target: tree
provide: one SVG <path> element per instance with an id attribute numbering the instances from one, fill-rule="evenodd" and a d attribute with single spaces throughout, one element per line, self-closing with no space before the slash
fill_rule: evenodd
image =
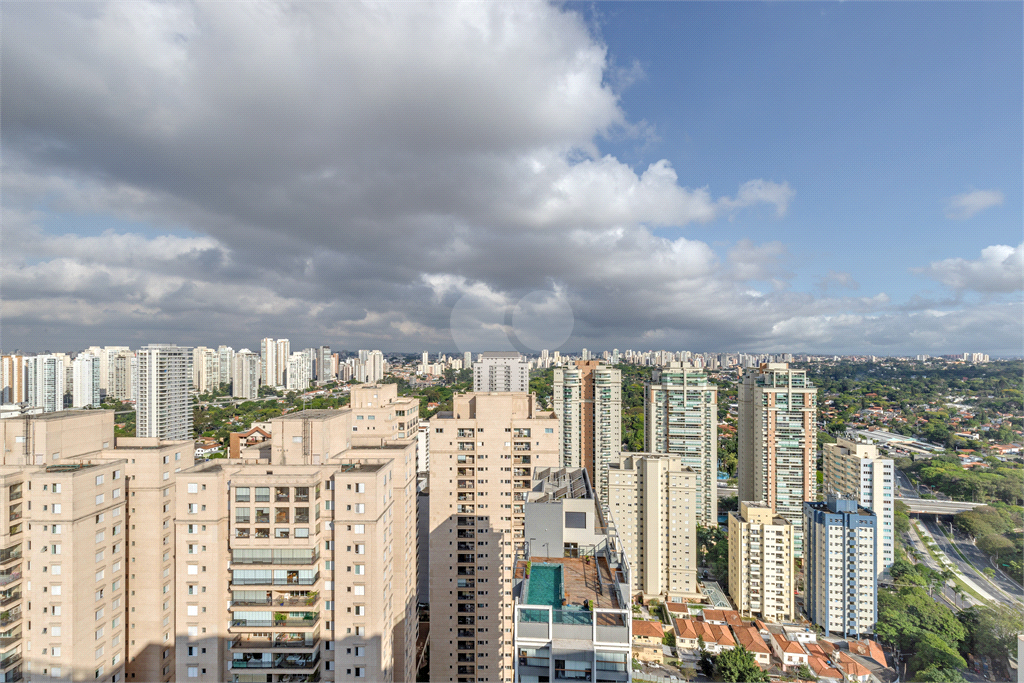
<path id="1" fill-rule="evenodd" d="M 910 670 L 916 672 L 932 666 L 954 670 L 966 668 L 967 663 L 951 645 L 937 634 L 929 631 L 919 630 L 918 640 L 916 646 L 916 652 L 907 665 Z"/>
<path id="2" fill-rule="evenodd" d="M 1005 604 L 997 605 L 976 606 L 960 612 L 960 620 L 966 628 L 968 635 L 961 647 L 962 651 L 980 655 L 986 655 L 996 658 L 1004 658 L 1016 651 L 1017 634 L 1024 633 L 1024 617 L 1020 612 Z"/>
<path id="3" fill-rule="evenodd" d="M 702 636 L 698 636 L 698 647 L 700 655 L 699 662 L 699 666 L 704 675 L 709 678 L 713 675 L 715 666 L 715 660 L 707 651 L 705 647 L 705 643 Z"/>
<path id="4" fill-rule="evenodd" d="M 731 650 L 724 650 L 715 658 L 714 665 L 720 680 L 732 683 L 738 682 L 767 683 L 769 679 L 767 672 L 762 671 L 757 664 L 753 655 L 741 645 Z"/>
<path id="5" fill-rule="evenodd" d="M 967 683 L 960 672 L 954 669 L 943 668 L 935 664 L 931 664 L 926 668 L 918 672 L 915 677 L 915 680 L 930 683 Z"/>
<path id="6" fill-rule="evenodd" d="M 817 681 L 817 677 L 806 664 L 801 664 L 796 671 L 794 675 L 800 680 Z"/>

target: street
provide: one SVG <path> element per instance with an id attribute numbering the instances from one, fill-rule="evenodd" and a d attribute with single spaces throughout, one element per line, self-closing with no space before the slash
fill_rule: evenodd
<path id="1" fill-rule="evenodd" d="M 957 540 L 956 546 L 971 563 L 965 562 L 956 552 L 946 534 L 950 532 L 947 525 L 941 530 L 936 522 L 922 519 L 922 523 L 948 558 L 962 572 L 999 600 L 1024 608 L 1024 593 L 1019 585 L 997 570 L 994 580 L 990 579 L 979 571 L 985 567 L 992 567 L 991 561 L 973 544 L 954 530 L 954 536 Z"/>

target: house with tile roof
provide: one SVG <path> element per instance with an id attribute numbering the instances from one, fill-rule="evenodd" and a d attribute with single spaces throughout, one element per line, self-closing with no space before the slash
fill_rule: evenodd
<path id="1" fill-rule="evenodd" d="M 748 625 L 741 626 L 733 626 L 732 629 L 735 636 L 735 641 L 753 655 L 757 664 L 766 670 L 771 664 L 771 650 L 756 627 Z"/>
<path id="2" fill-rule="evenodd" d="M 675 619 L 675 626 L 677 647 L 689 649 L 699 649 L 699 640 L 703 640 L 704 646 L 709 653 L 717 654 L 726 649 L 734 649 L 735 641 L 728 626 L 719 625 L 691 619 Z"/>
<path id="3" fill-rule="evenodd" d="M 811 654 L 808 658 L 808 666 L 815 674 L 818 678 L 820 683 L 841 683 L 843 680 L 843 673 L 829 665 L 825 657 L 817 654 Z"/>
<path id="4" fill-rule="evenodd" d="M 744 625 L 738 612 L 734 610 L 712 610 L 704 609 L 701 614 L 702 620 L 708 623 L 720 625 L 726 625 L 735 627 Z"/>
<path id="5" fill-rule="evenodd" d="M 783 670 L 788 670 L 808 663 L 808 653 L 799 642 L 787 639 L 783 634 L 773 633 L 770 642 L 773 651 L 776 656 L 783 665 Z"/>
<path id="6" fill-rule="evenodd" d="M 849 678 L 860 683 L 868 683 L 871 677 L 870 670 L 865 666 L 857 661 L 849 655 L 836 649 L 834 661 L 839 669 Z"/>
<path id="7" fill-rule="evenodd" d="M 664 661 L 662 646 L 664 631 L 660 621 L 632 620 L 632 651 L 633 657 L 640 661 L 660 663 Z"/>

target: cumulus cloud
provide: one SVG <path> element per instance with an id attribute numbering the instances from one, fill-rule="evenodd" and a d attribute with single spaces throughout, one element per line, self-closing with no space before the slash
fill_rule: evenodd
<path id="1" fill-rule="evenodd" d="M 927 267 L 918 271 L 957 291 L 970 291 L 990 293 L 1009 293 L 1024 290 L 1024 243 L 1015 247 L 1004 245 L 993 245 L 982 250 L 979 258 L 973 260 L 954 258 L 933 262 Z"/>
<path id="2" fill-rule="evenodd" d="M 749 178 L 737 187 L 713 187 L 664 158 L 640 169 L 599 151 L 602 139 L 633 136 L 652 140 L 655 133 L 623 111 L 618 94 L 640 72 L 618 73 L 601 41 L 575 11 L 544 3 L 108 3 L 16 3 L 5 8 L 2 39 L 4 176 L 3 347 L 34 349 L 164 340 L 252 347 L 262 335 L 289 336 L 296 347 L 316 343 L 404 350 L 465 345 L 475 350 L 505 348 L 511 337 L 541 343 L 557 328 L 571 330 L 573 348 L 657 344 L 698 349 L 861 343 L 850 316 L 875 330 L 874 315 L 908 323 L 910 314 L 888 312 L 885 294 L 832 298 L 791 291 L 791 257 L 781 240 L 761 244 L 731 236 L 723 253 L 693 237 L 661 238 L 654 230 L 707 223 L 763 206 L 784 217 L 796 193 L 784 179 Z M 53 218 L 89 229 L 54 230 Z M 894 333 L 871 347 L 903 343 Z"/>
<path id="3" fill-rule="evenodd" d="M 838 271 L 830 270 L 827 275 L 818 278 L 817 283 L 818 288 L 823 291 L 827 291 L 831 288 L 857 290 L 860 285 L 853 277 L 850 273 Z"/>
<path id="4" fill-rule="evenodd" d="M 946 217 L 950 219 L 967 219 L 989 208 L 1001 205 L 1004 200 L 1003 193 L 997 190 L 976 190 L 951 197 L 945 210 Z"/>

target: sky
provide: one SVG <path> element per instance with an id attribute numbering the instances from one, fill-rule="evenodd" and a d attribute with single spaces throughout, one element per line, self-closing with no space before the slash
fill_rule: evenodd
<path id="1" fill-rule="evenodd" d="M 0 349 L 79 351 L 89 345 L 167 343 L 258 349 L 260 337 L 288 337 L 294 348 L 317 345 L 395 351 L 641 349 L 895 355 L 982 352 L 995 356 L 1022 355 L 1024 268 L 1022 200 L 1024 18 L 1021 3 L 380 3 L 128 3 L 4 3 L 0 55 L 0 141 L 3 147 L 0 264 Z"/>

